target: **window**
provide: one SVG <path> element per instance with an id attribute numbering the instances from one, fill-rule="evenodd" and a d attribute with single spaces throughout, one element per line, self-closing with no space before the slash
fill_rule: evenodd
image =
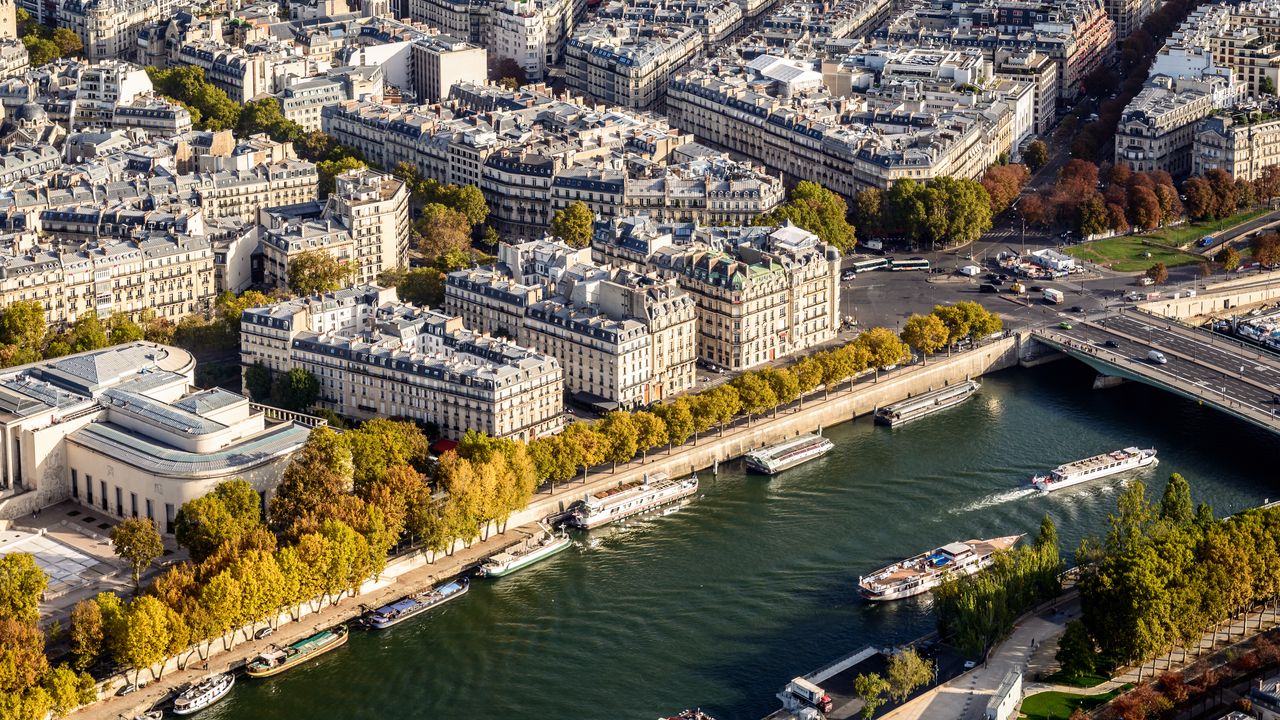
<path id="1" fill-rule="evenodd" d="M 153 509 L 153 501 L 148 497 L 145 501 L 146 518 L 150 520 L 154 520 Z"/>
<path id="2" fill-rule="evenodd" d="M 92 476 L 86 473 L 85 480 L 86 501 L 89 505 L 93 505 L 93 495 Z"/>
<path id="3" fill-rule="evenodd" d="M 166 533 L 169 534 L 174 534 L 174 522 L 175 514 L 174 505 L 170 503 L 165 503 L 165 511 Z"/>
<path id="4" fill-rule="evenodd" d="M 137 497 L 136 493 L 130 492 L 131 510 L 131 517 L 136 518 L 138 517 L 138 506 Z"/>
<path id="5" fill-rule="evenodd" d="M 71 473 L 71 491 L 74 499 L 78 499 L 80 495 L 78 481 L 78 474 L 76 470 L 72 468 Z"/>
<path id="6" fill-rule="evenodd" d="M 106 481 L 99 481 L 99 486 L 101 502 L 101 506 L 104 511 L 109 511 L 109 503 Z"/>
<path id="7" fill-rule="evenodd" d="M 123 505 L 123 497 L 122 488 L 115 486 L 115 497 L 116 515 L 122 517 L 124 516 Z"/>

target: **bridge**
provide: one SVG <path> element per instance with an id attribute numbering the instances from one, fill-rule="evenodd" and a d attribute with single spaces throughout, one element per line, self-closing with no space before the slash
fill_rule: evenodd
<path id="1" fill-rule="evenodd" d="M 1243 420 L 1275 432 L 1280 432 L 1280 357 L 1270 352 L 1184 325 L 1174 320 L 1130 309 L 1072 323 L 1068 327 L 1046 327 L 1033 330 L 1034 339 L 1092 366 L 1102 377 L 1122 378 L 1151 385 L 1203 403 Z M 1164 364 L 1152 363 L 1147 357 L 1151 350 L 1158 350 L 1168 361 Z"/>

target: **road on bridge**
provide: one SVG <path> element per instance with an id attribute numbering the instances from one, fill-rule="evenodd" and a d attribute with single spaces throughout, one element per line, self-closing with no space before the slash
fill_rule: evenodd
<path id="1" fill-rule="evenodd" d="M 1147 378 L 1234 412 L 1248 414 L 1253 422 L 1261 421 L 1273 427 L 1280 425 L 1280 405 L 1275 402 L 1280 393 L 1280 357 L 1153 316 L 1135 312 L 1125 312 L 1078 324 L 1070 328 L 1044 330 L 1050 340 L 1066 343 L 1067 348 L 1120 368 L 1133 375 Z M 1166 365 L 1148 361 L 1148 353 L 1153 349 L 1161 352 L 1167 360 Z M 1276 418 L 1267 421 L 1258 415 Z"/>

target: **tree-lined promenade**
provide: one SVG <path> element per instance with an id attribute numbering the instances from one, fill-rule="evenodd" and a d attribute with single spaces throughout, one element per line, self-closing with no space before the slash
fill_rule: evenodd
<path id="1" fill-rule="evenodd" d="M 179 668 L 205 662 L 215 646 L 229 651 L 265 624 L 337 603 L 384 570 L 390 548 L 403 539 L 430 551 L 437 559 L 476 541 L 530 503 L 538 486 L 559 481 L 554 473 L 569 464 L 537 457 L 551 443 L 570 437 L 600 453 L 597 463 L 628 462 L 658 444 L 670 444 L 674 439 L 664 415 L 679 419 L 683 413 L 659 406 L 650 412 L 614 414 L 596 423 L 575 422 L 562 435 L 527 444 L 469 433 L 454 451 L 429 464 L 426 436 L 413 424 L 378 418 L 342 434 L 320 428 L 286 470 L 263 523 L 257 493 L 244 481 L 231 481 L 181 508 L 176 520 L 178 541 L 192 558 L 173 565 L 131 600 L 107 592 L 80 604 L 74 610 L 68 635 L 75 667 L 104 674 L 123 669 L 133 678 L 159 676 L 171 657 Z M 742 375 L 731 384 L 676 402 L 706 404 L 705 396 L 738 408 L 725 421 L 756 416 L 801 399 L 800 377 L 809 392 L 831 390 L 844 381 L 906 360 L 910 350 L 892 331 L 875 328 L 844 347 L 810 356 L 791 368 L 771 368 Z M 119 525 L 113 536 L 119 554 L 140 571 L 157 557 L 155 527 L 146 521 Z M 705 410 L 696 422 L 690 409 L 690 433 L 710 430 Z M 585 452 L 574 456 L 568 475 L 573 478 Z"/>

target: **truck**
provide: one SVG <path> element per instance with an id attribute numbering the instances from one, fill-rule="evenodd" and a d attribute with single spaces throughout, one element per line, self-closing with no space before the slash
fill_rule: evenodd
<path id="1" fill-rule="evenodd" d="M 1162 298 L 1162 292 L 1146 292 L 1145 295 L 1145 300 L 1150 301 L 1157 300 Z"/>
<path id="2" fill-rule="evenodd" d="M 883 251 L 884 247 L 882 240 L 870 239 L 861 243 L 862 247 L 868 250 L 875 251 Z"/>
<path id="3" fill-rule="evenodd" d="M 832 700 L 822 688 L 802 677 L 796 677 L 784 688 L 784 694 L 798 700 L 800 704 L 815 708 L 824 713 L 830 713 L 833 706 Z"/>
<path id="4" fill-rule="evenodd" d="M 966 265 L 959 268 L 959 273 L 968 277 L 974 277 L 982 273 L 982 268 L 976 265 Z"/>
<path id="5" fill-rule="evenodd" d="M 1062 291 L 1052 288 L 1046 288 L 1043 292 L 1043 297 L 1046 302 L 1054 304 L 1059 304 L 1064 303 L 1065 297 Z"/>

